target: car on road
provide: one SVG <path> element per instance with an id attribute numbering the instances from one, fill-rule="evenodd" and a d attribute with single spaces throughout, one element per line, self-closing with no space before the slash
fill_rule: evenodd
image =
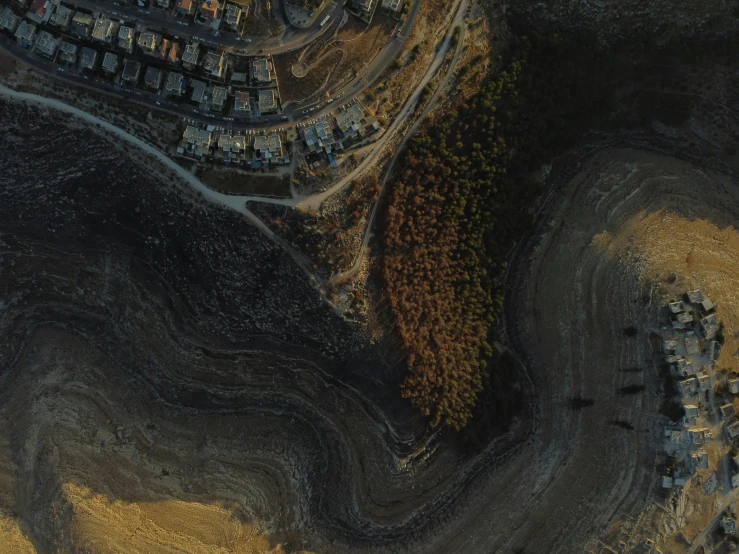
<path id="1" fill-rule="evenodd" d="M 63 72 L 64 70 L 65 69 L 60 67 L 59 66 L 58 71 Z"/>

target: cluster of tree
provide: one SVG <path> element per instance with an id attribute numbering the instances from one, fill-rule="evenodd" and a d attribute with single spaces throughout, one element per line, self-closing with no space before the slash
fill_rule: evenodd
<path id="1" fill-rule="evenodd" d="M 407 350 L 408 373 L 401 386 L 402 392 L 428 419 L 432 426 L 443 424 L 461 430 L 475 412 L 475 403 L 494 368 L 490 334 L 491 325 L 502 309 L 504 294 L 500 283 L 505 259 L 518 236 L 532 223 L 529 208 L 539 186 L 530 176 L 531 170 L 578 137 L 608 100 L 608 80 L 601 77 L 613 67 L 600 58 L 593 37 L 582 34 L 572 37 L 531 35 L 517 40 L 504 60 L 500 59 L 501 70 L 476 95 L 414 139 L 405 158 L 403 169 L 393 184 L 387 212 L 384 239 L 383 275 L 398 331 Z"/>

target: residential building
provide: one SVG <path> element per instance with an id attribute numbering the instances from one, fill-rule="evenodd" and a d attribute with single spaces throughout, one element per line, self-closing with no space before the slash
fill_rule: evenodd
<path id="1" fill-rule="evenodd" d="M 76 62 L 78 47 L 74 44 L 64 41 L 60 44 L 60 57 L 62 61 L 72 64 Z"/>
<path id="2" fill-rule="evenodd" d="M 184 150 L 186 150 L 188 154 L 200 157 L 208 153 L 212 143 L 212 134 L 210 131 L 192 126 L 188 126 L 185 130 L 180 146 Z"/>
<path id="3" fill-rule="evenodd" d="M 32 0 L 29 10 L 26 14 L 27 19 L 39 24 L 48 22 L 53 12 L 51 2 L 48 0 Z"/>
<path id="4" fill-rule="evenodd" d="M 130 54 L 133 52 L 134 40 L 136 32 L 134 28 L 123 26 L 121 26 L 118 33 L 118 46 L 125 51 Z"/>
<path id="5" fill-rule="evenodd" d="M 673 486 L 673 481 L 672 477 L 668 476 L 663 476 L 662 481 L 662 487 L 667 489 L 671 489 Z"/>
<path id="6" fill-rule="evenodd" d="M 399 11 L 403 4 L 403 0 L 383 0 L 382 4 L 382 8 L 390 11 L 395 12 Z"/>
<path id="7" fill-rule="evenodd" d="M 369 14 L 372 10 L 373 0 L 353 0 L 354 8 L 363 14 Z"/>
<path id="8" fill-rule="evenodd" d="M 168 0 L 156 0 L 154 4 L 157 8 L 165 10 L 168 10 L 170 6 L 170 1 Z"/>
<path id="9" fill-rule="evenodd" d="M 192 87 L 193 91 L 191 95 L 191 100 L 197 103 L 201 103 L 204 98 L 207 85 L 205 82 L 194 79 L 191 79 L 190 86 Z"/>
<path id="10" fill-rule="evenodd" d="M 100 17 L 95 21 L 92 33 L 92 38 L 106 44 L 110 44 L 116 36 L 120 25 L 108 18 Z"/>
<path id="11" fill-rule="evenodd" d="M 208 52 L 205 57 L 204 66 L 205 71 L 213 77 L 222 78 L 226 69 L 225 55 L 221 52 Z"/>
<path id="12" fill-rule="evenodd" d="M 178 63 L 179 59 L 179 46 L 177 42 L 173 42 L 166 57 L 166 61 L 172 64 Z"/>
<path id="13" fill-rule="evenodd" d="M 267 58 L 263 58 L 261 59 L 257 59 L 253 61 L 251 69 L 251 77 L 255 84 L 270 84 L 273 78 L 272 71 L 272 64 Z"/>
<path id="14" fill-rule="evenodd" d="M 689 396 L 696 394 L 698 391 L 698 383 L 697 379 L 695 377 L 687 379 L 677 382 L 682 397 Z"/>
<path id="15" fill-rule="evenodd" d="M 205 0 L 200 6 L 200 15 L 204 20 L 208 21 L 212 21 L 216 20 L 220 18 L 222 13 L 222 7 L 219 0 Z"/>
<path id="16" fill-rule="evenodd" d="M 668 304 L 669 310 L 670 308 L 671 313 L 676 314 L 681 313 L 685 311 L 685 306 L 683 302 L 681 301 L 676 301 L 678 302 L 673 302 Z"/>
<path id="17" fill-rule="evenodd" d="M 231 4 L 227 4 L 225 10 L 225 15 L 224 19 L 227 26 L 234 30 L 238 30 L 239 24 L 241 20 L 242 14 L 241 8 L 235 5 Z"/>
<path id="18" fill-rule="evenodd" d="M 119 59 L 117 55 L 108 51 L 104 56 L 102 64 L 102 69 L 106 72 L 114 74 L 117 73 L 119 65 Z"/>
<path id="19" fill-rule="evenodd" d="M 696 373 L 696 371 L 691 361 L 681 358 L 677 361 L 676 365 L 679 376 L 683 377 L 687 377 Z"/>
<path id="20" fill-rule="evenodd" d="M 47 31 L 40 32 L 35 46 L 35 50 L 47 57 L 53 58 L 59 44 L 60 40 L 56 38 Z"/>
<path id="21" fill-rule="evenodd" d="M 721 348 L 721 344 L 717 341 L 710 341 L 708 348 L 710 359 L 713 361 L 717 361 L 720 356 Z"/>
<path id="22" fill-rule="evenodd" d="M 707 375 L 702 375 L 698 377 L 699 385 L 701 391 L 706 391 L 711 389 L 710 377 Z"/>
<path id="23" fill-rule="evenodd" d="M 87 47 L 83 47 L 81 51 L 80 58 L 80 68 L 85 69 L 94 70 L 97 60 L 98 55 L 97 51 L 91 48 Z"/>
<path id="24" fill-rule="evenodd" d="M 227 99 L 228 90 L 224 87 L 214 86 L 211 90 L 210 101 L 211 109 L 219 110 L 223 110 Z"/>
<path id="25" fill-rule="evenodd" d="M 688 436 L 692 444 L 704 444 L 706 439 L 706 433 L 707 429 L 703 428 L 697 428 L 693 429 L 688 429 Z"/>
<path id="26" fill-rule="evenodd" d="M 694 469 L 708 469 L 709 465 L 709 459 L 708 454 L 705 450 L 701 449 L 691 455 Z"/>
<path id="27" fill-rule="evenodd" d="M 730 440 L 732 440 L 738 436 L 739 436 L 739 422 L 735 421 L 726 425 L 726 432 Z M 737 465 L 739 465 L 739 462 L 735 458 L 735 462 L 738 462 Z"/>
<path id="28" fill-rule="evenodd" d="M 689 302 L 693 304 L 700 304 L 703 300 L 703 296 L 701 291 L 699 290 L 694 290 L 692 291 L 688 291 L 687 294 Z"/>
<path id="29" fill-rule="evenodd" d="M 699 410 L 697 406 L 693 405 L 684 405 L 684 409 L 686 413 L 685 417 L 692 419 L 693 419 L 697 418 L 699 414 Z"/>
<path id="30" fill-rule="evenodd" d="M 29 2 L 29 0 L 14 0 L 16 1 L 10 3 L 15 5 L 16 8 L 21 9 L 25 9 Z"/>
<path id="31" fill-rule="evenodd" d="M 696 355 L 700 353 L 700 343 L 697 337 L 688 333 L 685 337 L 685 343 L 686 351 L 688 355 Z"/>
<path id="32" fill-rule="evenodd" d="M 251 114 L 251 101 L 248 92 L 242 91 L 238 91 L 234 93 L 234 113 L 243 114 Z"/>
<path id="33" fill-rule="evenodd" d="M 68 30 L 71 22 L 73 11 L 69 8 L 61 4 L 57 4 L 52 15 L 50 19 L 50 23 L 63 29 Z"/>
<path id="34" fill-rule="evenodd" d="M 197 66 L 199 57 L 200 49 L 198 43 L 191 43 L 187 44 L 182 55 L 182 62 L 184 67 L 188 69 L 192 69 Z"/>
<path id="35" fill-rule="evenodd" d="M 7 30 L 11 32 L 15 32 L 20 22 L 20 18 L 14 14 L 12 10 L 8 7 L 5 7 L 0 14 L 0 27 Z"/>
<path id="36" fill-rule="evenodd" d="M 183 79 L 183 75 L 179 73 L 173 72 L 169 72 L 166 83 L 165 88 L 166 93 L 171 95 L 180 96 L 182 95 Z"/>
<path id="37" fill-rule="evenodd" d="M 303 128 L 303 138 L 306 148 L 309 153 L 319 153 L 325 151 L 330 155 L 332 147 L 336 142 L 330 126 L 326 121 L 320 121 L 315 124 Z"/>
<path id="38" fill-rule="evenodd" d="M 266 163 L 272 164 L 281 162 L 284 155 L 282 142 L 279 135 L 275 134 L 269 135 L 258 135 L 254 137 L 254 143 L 253 147 L 257 154 L 257 157 Z"/>
<path id="39" fill-rule="evenodd" d="M 278 107 L 276 94 L 274 89 L 264 89 L 258 91 L 257 102 L 259 111 L 261 115 L 277 111 Z"/>
<path id="40" fill-rule="evenodd" d="M 36 31 L 36 27 L 32 24 L 24 20 L 23 19 L 18 27 L 14 35 L 20 44 L 25 48 L 26 48 L 33 44 L 35 36 Z"/>
<path id="41" fill-rule="evenodd" d="M 77 11 L 72 18 L 70 28 L 71 33 L 81 38 L 89 39 L 91 35 L 91 31 L 93 27 L 93 19 L 91 15 L 83 12 Z"/>
<path id="42" fill-rule="evenodd" d="M 218 155 L 223 158 L 225 164 L 229 165 L 233 162 L 238 162 L 243 160 L 246 147 L 246 137 L 241 135 L 221 134 L 218 140 Z"/>
<path id="43" fill-rule="evenodd" d="M 146 87 L 156 90 L 158 90 L 161 84 L 162 76 L 162 72 L 157 68 L 153 66 L 148 66 L 144 76 L 144 80 Z"/>
<path id="44" fill-rule="evenodd" d="M 730 516 L 724 516 L 721 521 L 721 525 L 725 533 L 729 535 L 733 535 L 737 532 L 736 519 Z"/>
<path id="45" fill-rule="evenodd" d="M 145 54 L 152 54 L 156 52 L 162 40 L 162 35 L 157 33 L 149 32 L 142 32 L 139 36 L 137 40 L 137 44 Z"/>
<path id="46" fill-rule="evenodd" d="M 195 5 L 193 0 L 177 0 L 175 10 L 179 14 L 185 16 L 192 15 L 195 10 Z"/>
<path id="47" fill-rule="evenodd" d="M 739 379 L 735 378 L 733 379 L 729 379 L 728 382 L 728 388 L 730 393 L 735 394 L 739 394 Z"/>
<path id="48" fill-rule="evenodd" d="M 732 483 L 732 488 L 738 488 L 739 486 L 739 473 L 732 475 L 732 480 L 731 485 Z"/>
<path id="49" fill-rule="evenodd" d="M 133 84 L 137 83 L 140 75 L 141 65 L 142 64 L 138 61 L 130 58 L 125 60 L 124 68 L 122 76 L 123 80 Z"/>

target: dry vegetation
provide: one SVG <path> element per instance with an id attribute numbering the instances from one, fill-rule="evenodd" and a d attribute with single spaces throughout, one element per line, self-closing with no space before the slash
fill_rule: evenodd
<path id="1" fill-rule="evenodd" d="M 269 197 L 290 198 L 290 175 L 274 175 L 228 167 L 221 167 L 215 166 L 208 169 L 203 170 L 200 177 L 207 186 L 215 190 L 229 194 L 242 195 L 256 195 Z"/>

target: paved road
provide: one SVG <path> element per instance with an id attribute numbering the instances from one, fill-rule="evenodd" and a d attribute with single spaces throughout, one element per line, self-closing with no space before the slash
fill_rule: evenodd
<path id="1" fill-rule="evenodd" d="M 45 58 L 34 54 L 22 48 L 13 40 L 0 33 L 0 48 L 21 61 L 50 76 L 56 78 L 142 104 L 151 109 L 194 120 L 200 124 L 214 124 L 238 132 L 253 129 L 267 131 L 275 130 L 291 122 L 297 122 L 318 117 L 336 108 L 337 104 L 330 104 L 324 101 L 318 101 L 303 105 L 298 104 L 283 115 L 262 116 L 257 120 L 215 113 L 205 113 L 187 102 L 176 102 L 169 98 L 139 88 L 123 87 L 106 80 L 79 74 L 69 70 L 60 71 L 60 66 Z M 352 83 L 341 89 L 333 92 L 336 98 L 343 93 L 348 101 L 352 95 L 359 94 L 384 72 L 400 51 L 407 35 L 414 23 L 423 0 L 413 0 L 409 13 L 399 33 L 395 35 L 385 44 L 380 52 Z M 343 13 L 343 8 L 340 3 L 335 9 Z M 326 10 L 333 4 L 328 1 Z M 92 0 L 78 0 L 88 2 Z"/>
<path id="2" fill-rule="evenodd" d="M 348 270 L 331 278 L 330 282 L 334 283 L 358 273 L 371 237 L 371 231 L 381 199 L 391 175 L 393 167 L 399 158 L 408 141 L 414 136 L 425 118 L 437 102 L 441 93 L 447 85 L 454 73 L 454 69 L 463 51 L 464 31 L 463 19 L 468 5 L 468 0 L 462 0 L 455 18 L 434 63 L 441 63 L 449 48 L 454 29 L 459 25 L 460 29 L 457 46 L 449 68 L 445 77 L 439 85 L 421 115 L 407 133 L 397 148 L 395 153 L 385 169 L 380 191 L 365 226 L 361 245 L 353 264 Z M 418 95 L 425 84 L 422 84 L 410 100 L 417 100 Z M 312 201 L 313 197 L 307 200 Z"/>

